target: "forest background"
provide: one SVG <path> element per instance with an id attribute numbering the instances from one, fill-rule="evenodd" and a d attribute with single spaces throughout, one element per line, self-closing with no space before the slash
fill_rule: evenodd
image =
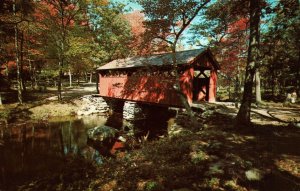
<path id="1" fill-rule="evenodd" d="M 95 68 L 115 59 L 124 58 L 130 56 L 145 55 L 205 47 L 209 47 L 216 56 L 222 68 L 220 72 L 219 94 L 227 94 L 224 99 L 238 101 L 245 100 L 245 94 L 250 91 L 252 97 L 252 84 L 246 89 L 247 80 L 252 83 L 255 75 L 256 102 L 261 103 L 263 99 L 279 101 L 284 99 L 287 93 L 295 91 L 299 94 L 300 84 L 299 1 L 295 0 L 217 1 L 196 1 L 192 0 L 178 1 L 159 1 L 155 2 L 144 0 L 130 1 L 84 0 L 3 0 L 0 4 L 0 35 L 1 91 L 14 85 L 18 91 L 18 102 L 23 103 L 23 95 L 29 88 L 33 90 L 45 85 L 58 87 L 58 100 L 62 100 L 61 91 L 63 86 L 73 86 L 74 75 L 78 84 L 89 75 L 91 82 Z M 252 49 L 251 43 L 256 43 Z"/>

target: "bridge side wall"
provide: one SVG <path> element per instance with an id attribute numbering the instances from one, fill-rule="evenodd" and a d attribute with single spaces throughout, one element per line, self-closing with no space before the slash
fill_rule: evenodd
<path id="1" fill-rule="evenodd" d="M 169 71 L 165 71 L 161 72 L 157 71 L 158 72 L 137 72 L 118 75 L 114 74 L 107 74 L 99 73 L 99 84 L 98 82 L 100 96 L 123 99 L 128 100 L 159 104 L 173 106 L 177 106 L 182 107 L 182 104 L 180 100 L 177 92 L 174 88 L 174 84 L 176 84 L 176 79 Z M 189 103 L 192 103 L 192 90 L 193 68 L 189 68 L 182 72 L 181 72 L 179 77 L 182 93 L 186 96 Z"/>

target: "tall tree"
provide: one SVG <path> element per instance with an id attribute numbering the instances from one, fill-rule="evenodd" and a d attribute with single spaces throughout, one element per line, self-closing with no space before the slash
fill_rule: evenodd
<path id="1" fill-rule="evenodd" d="M 284 95 L 292 89 L 297 89 L 300 95 L 300 51 L 299 53 L 300 45 L 300 37 L 299 33 L 300 29 L 300 8 L 298 0 L 291 0 L 289 1 L 279 1 L 277 2 L 267 9 L 269 14 L 265 22 L 268 27 L 262 32 L 262 54 L 264 55 L 262 58 L 263 67 L 262 74 L 265 77 L 261 80 L 266 86 L 270 87 L 273 99 L 281 96 L 279 95 Z"/>
<path id="2" fill-rule="evenodd" d="M 261 10 L 260 5 L 260 0 L 250 0 L 249 10 L 250 16 L 250 28 L 249 43 L 247 63 L 246 70 L 244 87 L 244 91 L 242 100 L 241 105 L 236 118 L 237 124 L 241 124 L 247 126 L 249 126 L 251 122 L 250 118 L 251 108 L 252 95 L 253 81 L 256 70 L 258 63 L 260 54 L 259 47 L 259 39 L 260 41 L 259 34 L 260 32 L 259 27 Z"/>
<path id="3" fill-rule="evenodd" d="M 192 118 L 193 114 L 191 109 L 185 97 L 181 93 L 181 87 L 179 81 L 179 77 L 177 69 L 176 55 L 176 51 L 177 45 L 183 33 L 199 13 L 206 7 L 210 0 L 184 0 L 180 1 L 174 0 L 159 0 L 154 2 L 150 0 L 137 0 L 138 3 L 143 7 L 143 11 L 142 11 L 147 19 L 145 22 L 146 29 L 145 36 L 149 40 L 155 40 L 159 39 L 164 41 L 170 45 L 173 54 L 172 58 L 173 64 L 173 70 L 176 78 L 176 82 L 175 86 L 178 91 L 178 94 L 190 117 Z"/>
<path id="4" fill-rule="evenodd" d="M 62 100 L 62 96 L 61 92 L 62 88 L 62 84 L 63 68 L 65 64 L 66 59 L 67 43 L 67 37 L 70 31 L 74 25 L 74 21 L 79 14 L 80 14 L 83 9 L 83 5 L 85 5 L 83 0 L 66 1 L 56 0 L 44 0 L 40 2 L 40 9 L 38 13 L 40 20 L 44 25 L 45 33 L 47 37 L 45 40 L 50 56 L 58 60 L 58 100 L 60 101 Z"/>
<path id="5" fill-rule="evenodd" d="M 219 82 L 227 86 L 228 86 L 229 99 L 231 99 L 231 85 L 234 84 L 235 90 L 235 96 L 236 102 L 239 98 L 240 84 L 242 85 L 246 53 L 248 46 L 247 47 L 248 33 L 247 35 L 248 27 L 248 14 L 243 9 L 243 7 L 238 6 L 238 2 L 226 1 L 216 1 L 215 3 L 208 7 L 202 19 L 192 25 L 192 34 L 191 41 L 192 43 L 202 47 L 210 47 L 218 58 L 218 60 L 222 67 L 222 69 L 219 73 L 224 80 Z"/>
<path id="6" fill-rule="evenodd" d="M 18 41 L 19 39 L 19 34 L 17 21 L 14 25 L 15 43 L 15 49 L 16 59 L 17 75 L 18 98 L 19 103 L 21 104 L 23 103 L 23 99 L 21 81 L 21 74 L 19 53 L 20 54 Z M 17 16 L 16 0 L 14 0 L 13 7 L 14 16 Z"/>
<path id="7" fill-rule="evenodd" d="M 23 79 L 23 59 L 24 53 L 23 55 L 24 39 L 24 32 L 20 25 L 26 22 L 24 21 L 29 22 L 28 18 L 25 17 L 32 11 L 31 5 L 31 1 L 29 0 L 22 0 L 18 1 L 14 0 L 13 3 L 14 33 L 15 41 L 14 39 L 15 47 L 15 59 L 17 71 L 17 78 L 18 100 L 21 105 L 23 102 L 23 90 L 25 90 L 25 85 Z"/>

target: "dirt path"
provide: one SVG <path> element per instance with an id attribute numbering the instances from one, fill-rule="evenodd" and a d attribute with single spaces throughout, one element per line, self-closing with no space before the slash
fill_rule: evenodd
<path id="1" fill-rule="evenodd" d="M 253 123 L 258 124 L 263 124 L 268 125 L 266 124 L 275 125 L 282 125 L 287 124 L 293 122 L 300 122 L 300 104 L 290 104 L 290 106 L 285 106 L 281 103 L 266 103 L 266 105 L 257 107 L 252 107 L 251 110 L 252 114 L 251 115 L 251 119 Z M 227 115 L 235 116 L 239 110 L 235 107 L 233 102 L 216 102 L 215 105 L 226 106 L 226 108 L 229 108 L 221 112 L 228 114 Z"/>

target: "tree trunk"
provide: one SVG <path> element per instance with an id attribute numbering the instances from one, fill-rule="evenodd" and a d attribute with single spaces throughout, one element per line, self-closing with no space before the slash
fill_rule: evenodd
<path id="1" fill-rule="evenodd" d="M 96 91 L 98 95 L 99 93 L 99 77 L 100 73 L 97 72 L 96 75 Z"/>
<path id="2" fill-rule="evenodd" d="M 273 67 L 271 67 L 271 77 L 270 84 L 271 86 L 272 100 L 276 99 L 275 98 L 275 72 Z"/>
<path id="3" fill-rule="evenodd" d="M 231 80 L 227 80 L 229 81 L 228 90 L 227 89 L 228 93 L 229 100 L 231 100 Z"/>
<path id="4" fill-rule="evenodd" d="M 5 73 L 9 81 L 9 68 L 8 63 L 10 62 L 6 61 L 5 64 Z"/>
<path id="5" fill-rule="evenodd" d="M 34 149 L 35 137 L 35 127 L 36 126 L 32 125 L 31 136 L 32 136 L 31 143 L 31 148 Z"/>
<path id="6" fill-rule="evenodd" d="M 21 88 L 23 92 L 26 92 L 26 89 L 25 82 L 23 74 L 24 72 L 23 73 L 24 59 L 24 50 L 23 52 L 24 48 L 24 33 L 22 30 L 21 34 L 20 45 L 20 74 Z"/>
<path id="7" fill-rule="evenodd" d="M 81 85 L 80 84 L 80 73 L 78 73 L 77 78 L 77 86 Z"/>
<path id="8" fill-rule="evenodd" d="M 59 57 L 59 68 L 58 85 L 58 100 L 61 101 L 62 101 L 62 95 L 61 91 L 62 87 L 63 67 L 64 65 L 65 47 L 65 42 L 66 36 L 64 16 L 65 16 L 64 12 L 64 8 L 63 1 L 59 1 L 60 12 L 61 26 L 60 24 L 61 33 L 61 37 Z"/>
<path id="9" fill-rule="evenodd" d="M 298 59 L 298 68 L 297 66 L 298 70 L 296 75 L 297 81 L 296 79 L 297 85 L 297 92 L 299 96 L 300 94 L 300 50 L 299 48 Z"/>
<path id="10" fill-rule="evenodd" d="M 90 76 L 89 83 L 92 83 L 92 77 L 93 75 L 91 71 Z"/>
<path id="11" fill-rule="evenodd" d="M 261 85 L 260 74 L 258 70 L 256 70 L 255 75 L 255 87 L 256 99 L 256 103 L 258 103 L 258 104 L 262 102 L 261 93 Z"/>
<path id="12" fill-rule="evenodd" d="M 31 89 L 33 90 L 35 89 L 34 85 L 35 87 L 34 81 L 35 77 L 34 79 L 34 73 L 32 65 L 29 54 L 28 56 L 29 58 L 28 59 L 29 65 L 30 75 Z"/>
<path id="13" fill-rule="evenodd" d="M 88 77 L 87 72 L 84 72 L 85 77 L 85 81 L 88 82 Z"/>
<path id="14" fill-rule="evenodd" d="M 33 75 L 34 82 L 34 87 L 37 88 L 38 86 L 38 79 L 36 73 L 36 67 L 34 66 L 33 70 L 34 74 L 33 72 L 34 76 Z"/>
<path id="15" fill-rule="evenodd" d="M 72 74 L 70 68 L 69 71 L 69 87 L 72 87 Z"/>
<path id="16" fill-rule="evenodd" d="M 237 74 L 236 76 L 234 86 L 234 94 L 235 96 L 234 97 L 235 107 L 238 108 L 239 96 L 239 87 L 240 89 L 239 85 L 240 87 L 239 82 L 239 78 Z"/>
<path id="17" fill-rule="evenodd" d="M 187 100 L 187 99 L 182 92 L 180 82 L 178 71 L 177 63 L 176 52 L 176 41 L 177 43 L 176 39 L 172 47 L 172 59 L 174 68 L 173 69 L 175 75 L 176 81 L 176 85 L 175 83 L 177 90 L 176 88 L 177 93 L 179 96 L 179 98 L 187 112 L 188 116 L 189 114 L 190 122 L 191 120 L 193 126 L 196 126 L 196 119 L 194 118 L 194 114 L 191 107 L 190 106 Z"/>
<path id="18" fill-rule="evenodd" d="M 251 123 L 250 115 L 251 111 L 252 87 L 253 89 L 253 80 L 255 73 L 259 56 L 259 33 L 260 11 L 260 0 L 250 0 L 250 30 L 249 43 L 247 63 L 246 70 L 244 86 L 244 90 L 242 102 L 236 118 L 236 123 L 237 125 L 241 125 L 245 127 L 249 127 Z"/>
<path id="19" fill-rule="evenodd" d="M 22 93 L 21 78 L 20 68 L 19 53 L 18 39 L 19 41 L 18 33 L 18 25 L 16 24 L 14 25 L 15 39 L 15 47 L 16 59 L 17 75 L 17 83 L 18 97 L 18 101 L 21 105 L 23 102 L 23 97 Z M 13 6 L 14 16 L 16 16 L 16 0 L 14 0 Z"/>
<path id="20" fill-rule="evenodd" d="M 2 97 L 0 92 L 0 105 L 2 105 Z"/>
<path id="21" fill-rule="evenodd" d="M 62 95 L 61 91 L 62 87 L 62 60 L 60 60 L 59 63 L 59 68 L 58 83 L 58 100 L 61 101 L 62 101 Z"/>
<path id="22" fill-rule="evenodd" d="M 8 83 L 7 90 L 11 89 L 10 88 L 10 83 L 11 85 L 9 73 L 8 61 L 6 61 L 5 64 L 5 74 L 7 77 L 7 81 Z"/>

